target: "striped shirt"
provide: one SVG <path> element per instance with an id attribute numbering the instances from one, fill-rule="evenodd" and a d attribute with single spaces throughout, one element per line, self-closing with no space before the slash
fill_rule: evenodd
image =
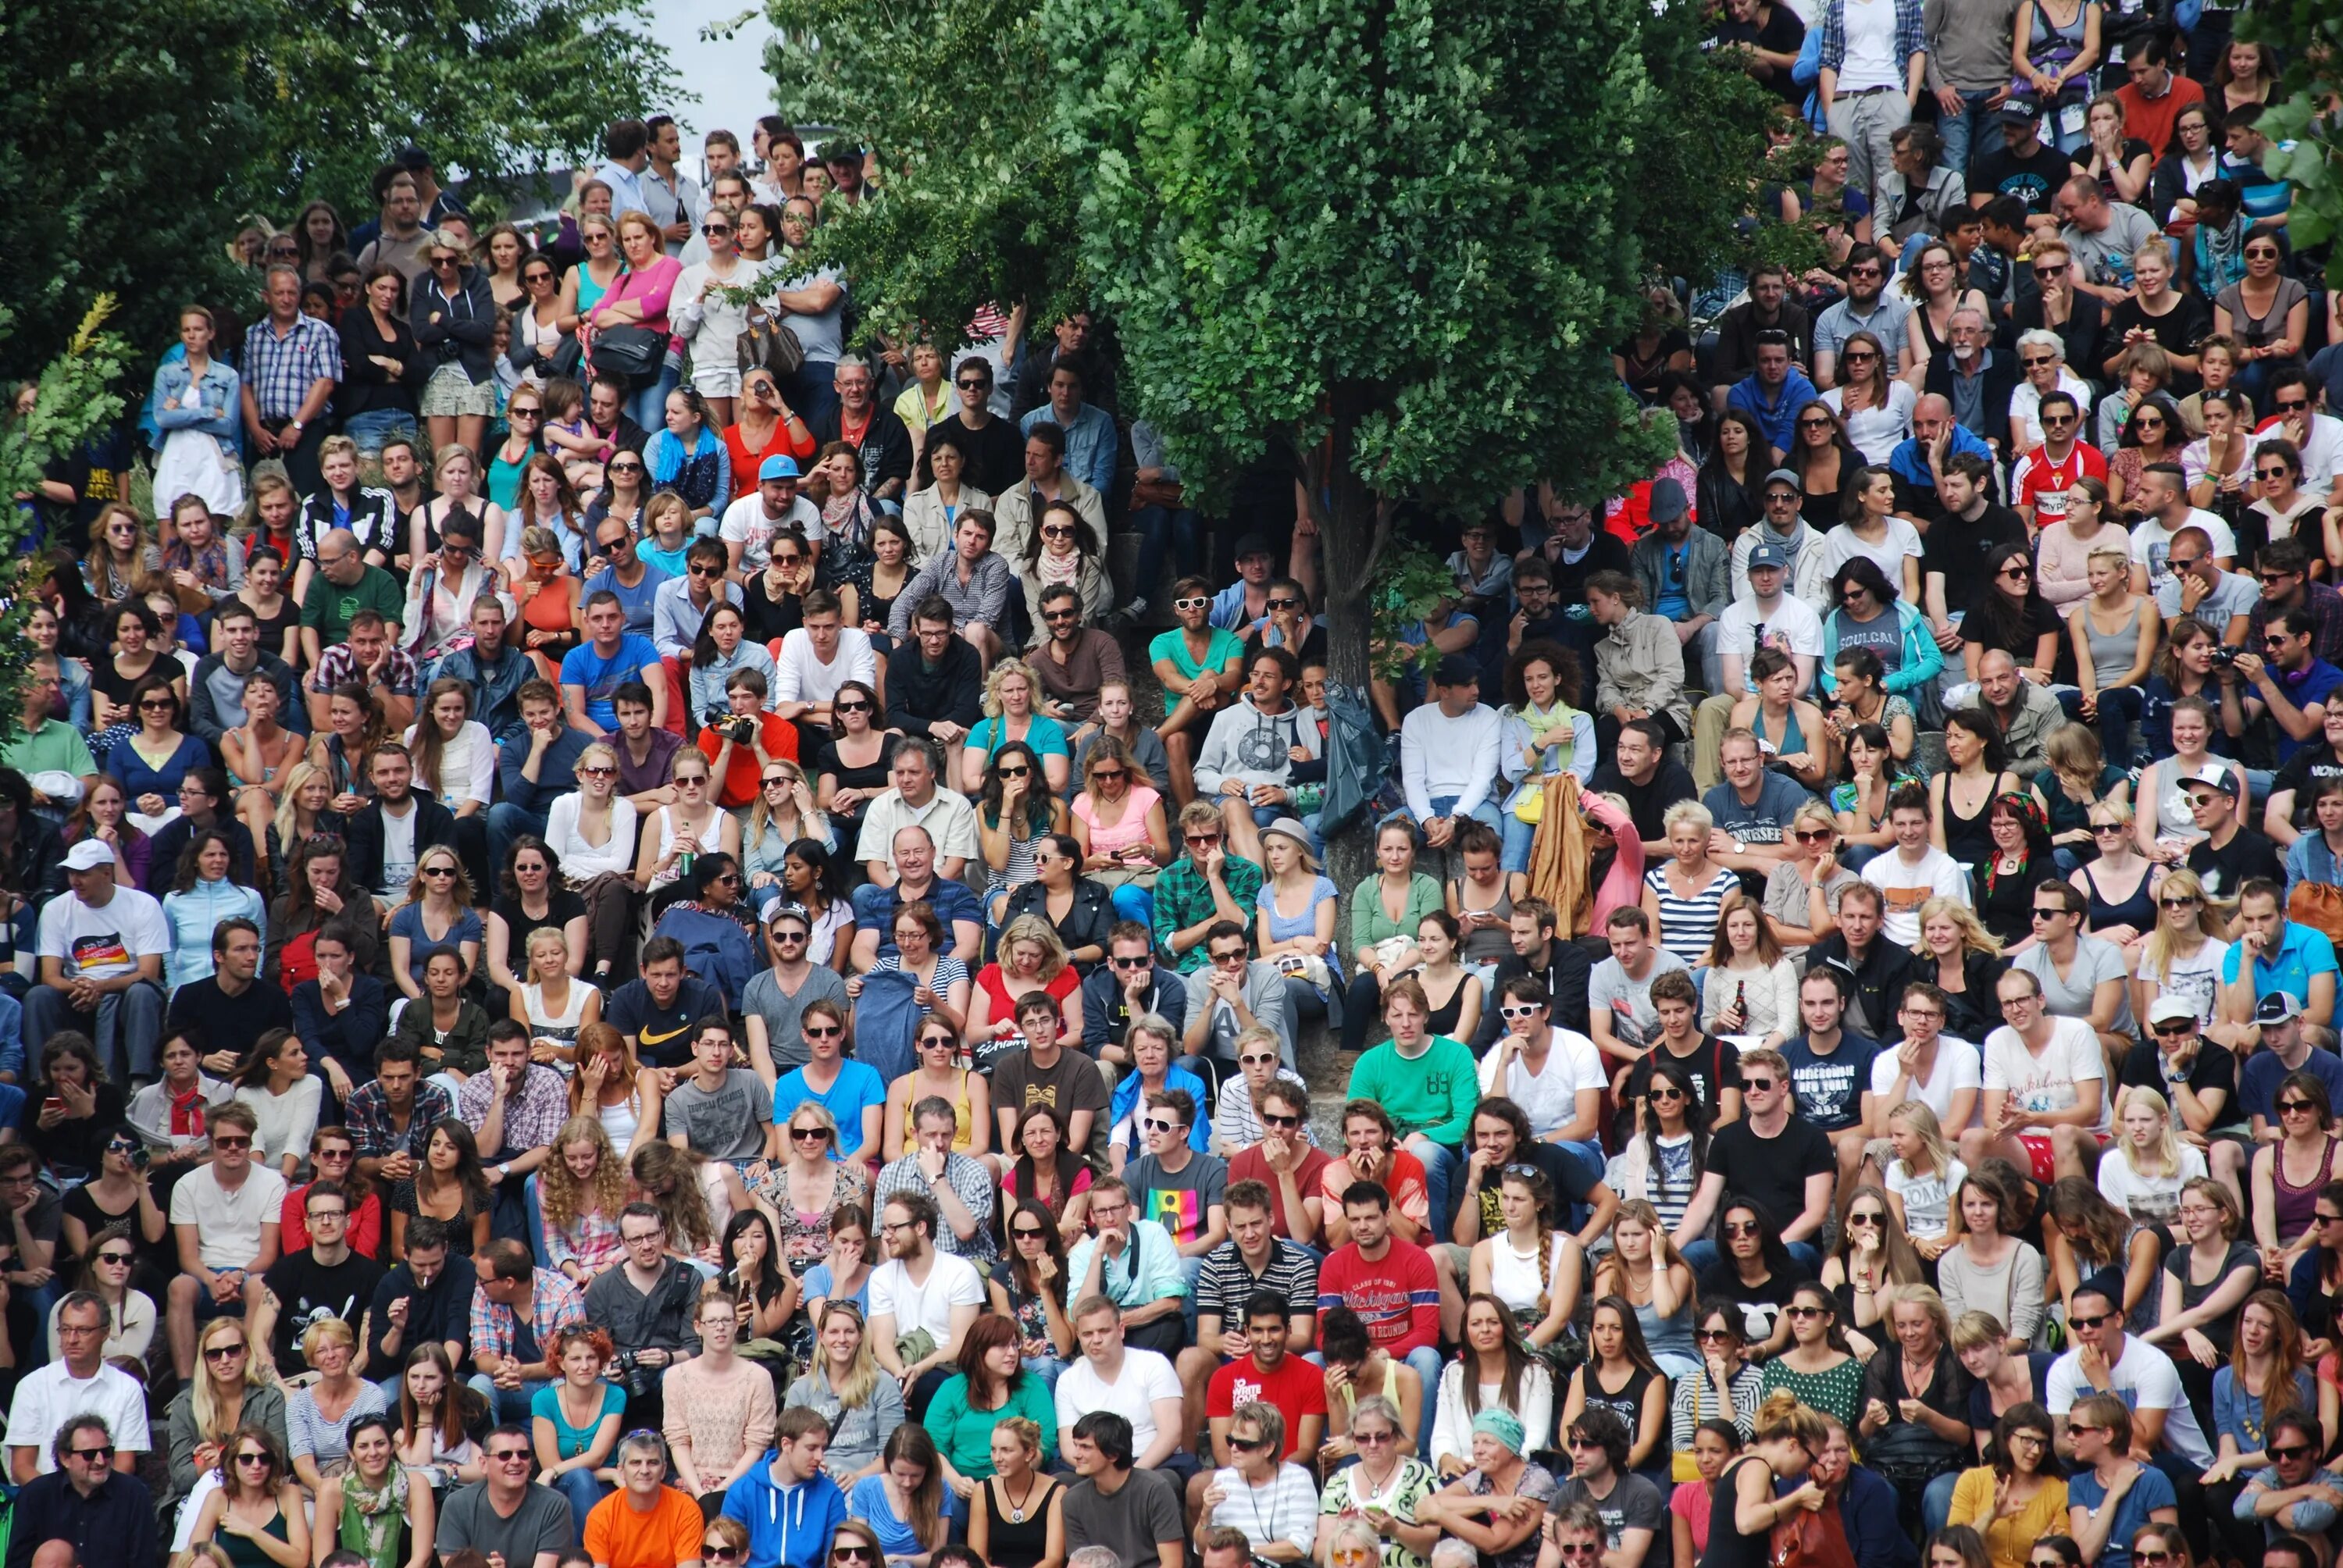
<path id="1" fill-rule="evenodd" d="M 1715 938 L 1725 899 L 1740 887 L 1737 872 L 1719 866 L 1707 884 L 1691 898 L 1674 892 L 1666 864 L 1649 867 L 1644 875 L 1645 885 L 1657 896 L 1659 913 L 1659 945 L 1689 966 L 1703 961 Z"/>
<path id="2" fill-rule="evenodd" d="M 240 374 L 245 387 L 251 391 L 262 420 L 272 425 L 293 418 L 314 384 L 320 379 L 337 383 L 341 377 L 341 342 L 333 328 L 317 319 L 301 315 L 280 337 L 273 321 L 265 319 L 246 334 Z"/>
<path id="3" fill-rule="evenodd" d="M 1308 1249 L 1283 1238 L 1272 1238 L 1271 1257 L 1258 1277 L 1246 1266 L 1234 1240 L 1223 1241 L 1204 1257 L 1193 1291 L 1200 1321 L 1218 1312 L 1224 1334 L 1243 1330 L 1245 1306 L 1257 1292 L 1280 1297 L 1292 1304 L 1292 1311 L 1312 1312 L 1319 1293 L 1319 1265 Z"/>

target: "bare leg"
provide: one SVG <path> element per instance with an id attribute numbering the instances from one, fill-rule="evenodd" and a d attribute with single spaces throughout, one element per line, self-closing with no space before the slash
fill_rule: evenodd
<path id="1" fill-rule="evenodd" d="M 1192 733 L 1183 729 L 1170 732 L 1158 729 L 1165 747 L 1175 803 L 1183 806 L 1194 799 L 1196 794 L 1193 773 L 1194 744 Z"/>
<path id="2" fill-rule="evenodd" d="M 486 459 L 483 451 L 488 423 L 487 417 L 475 415 L 459 416 L 456 422 L 458 440 L 480 459 L 480 467 L 485 472 Z"/>
<path id="3" fill-rule="evenodd" d="M 457 417 L 447 416 L 427 416 L 425 420 L 428 443 L 435 453 L 456 440 L 458 426 Z"/>
<path id="4" fill-rule="evenodd" d="M 1223 797 L 1220 804 L 1229 852 L 1259 865 L 1262 860 L 1260 838 L 1249 800 L 1241 797 Z"/>
<path id="5" fill-rule="evenodd" d="M 195 1310 L 202 1282 L 196 1276 L 180 1272 L 170 1280 L 167 1294 L 167 1332 L 175 1368 L 183 1381 L 190 1376 L 194 1368 L 196 1342 Z"/>
<path id="6" fill-rule="evenodd" d="M 1456 1279 L 1447 1246 L 1428 1243 L 1425 1248 L 1433 1264 L 1441 1299 L 1440 1310 L 1443 1338 L 1453 1343 L 1462 1342 L 1464 1309 L 1463 1292 Z"/>
<path id="7" fill-rule="evenodd" d="M 1839 1211 L 1844 1214 L 1865 1169 L 1864 1156 L 1868 1139 L 1864 1130 L 1859 1127 L 1840 1131 L 1833 1137 L 1839 1168 L 1835 1202 Z"/>
<path id="8" fill-rule="evenodd" d="M 2210 1141 L 2207 1152 L 2209 1170 L 2213 1179 L 2220 1182 L 2238 1202 L 2241 1212 L 2246 1205 L 2241 1185 L 2241 1173 L 2244 1170 L 2247 1152 L 2246 1147 L 2231 1140 L 2218 1139 Z"/>
<path id="9" fill-rule="evenodd" d="M 1001 654 L 1001 640 L 994 629 L 989 626 L 972 622 L 959 628 L 959 635 L 979 652 L 983 666 L 987 672 Z"/>
<path id="10" fill-rule="evenodd" d="M 1206 1394 L 1210 1379 L 1220 1366 L 1222 1359 L 1199 1346 L 1191 1345 L 1180 1351 L 1175 1364 L 1182 1390 L 1182 1438 L 1190 1439 L 1203 1427 L 1206 1417 Z M 1200 1473 L 1209 1476 L 1212 1467 L 1207 1462 Z M 1201 1462 L 1210 1460 L 1210 1451 L 1198 1455 Z"/>
<path id="11" fill-rule="evenodd" d="M 711 397 L 705 398 L 709 412 L 712 427 L 721 429 L 729 427 L 734 422 L 733 414 L 736 399 L 732 397 Z"/>

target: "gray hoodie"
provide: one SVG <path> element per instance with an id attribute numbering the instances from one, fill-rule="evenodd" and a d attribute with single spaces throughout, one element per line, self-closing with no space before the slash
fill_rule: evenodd
<path id="1" fill-rule="evenodd" d="M 1201 796 L 1217 796 L 1224 781 L 1235 778 L 1250 787 L 1261 785 L 1287 786 L 1292 772 L 1291 748 L 1299 743 L 1312 759 L 1320 755 L 1320 738 L 1317 726 L 1289 696 L 1285 710 L 1274 715 L 1263 714 L 1247 697 L 1216 715 L 1195 765 L 1195 781 Z"/>

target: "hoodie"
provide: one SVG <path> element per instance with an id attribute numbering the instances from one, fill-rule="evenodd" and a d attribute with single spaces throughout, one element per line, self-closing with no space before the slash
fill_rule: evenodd
<path id="1" fill-rule="evenodd" d="M 1314 759 L 1320 752 L 1318 728 L 1289 697 L 1284 711 L 1272 716 L 1262 712 L 1246 695 L 1215 717 L 1194 767 L 1198 792 L 1208 798 L 1217 794 L 1225 779 L 1237 779 L 1249 787 L 1262 785 L 1286 787 L 1292 776 L 1291 749 L 1299 744 Z"/>
<path id="2" fill-rule="evenodd" d="M 844 1493 L 827 1473 L 818 1473 L 811 1481 L 783 1486 L 773 1479 L 779 1455 L 778 1448 L 769 1451 L 764 1460 L 726 1491 L 721 1514 L 743 1523 L 750 1532 L 746 1568 L 820 1568 L 836 1528 L 849 1517 Z"/>

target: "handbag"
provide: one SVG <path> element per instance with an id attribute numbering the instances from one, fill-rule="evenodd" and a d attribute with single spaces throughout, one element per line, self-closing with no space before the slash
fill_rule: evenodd
<path id="1" fill-rule="evenodd" d="M 1543 820 L 1547 775 L 1523 781 L 1514 799 L 1511 812 L 1516 820 L 1525 825 L 1534 826 Z"/>
<path id="2" fill-rule="evenodd" d="M 611 327 L 595 333 L 587 357 L 593 373 L 620 376 L 632 384 L 647 383 L 659 376 L 668 350 L 668 335 L 639 326 Z"/>
<path id="3" fill-rule="evenodd" d="M 2308 926 L 2327 935 L 2331 941 L 2343 945 L 2343 889 L 2328 883 L 2306 879 L 2297 884 L 2288 899 L 2287 917 L 2289 921 Z"/>
<path id="4" fill-rule="evenodd" d="M 806 358 L 801 342 L 784 318 L 759 305 L 749 307 L 744 327 L 736 337 L 736 353 L 739 369 L 765 368 L 778 377 L 794 375 Z"/>

